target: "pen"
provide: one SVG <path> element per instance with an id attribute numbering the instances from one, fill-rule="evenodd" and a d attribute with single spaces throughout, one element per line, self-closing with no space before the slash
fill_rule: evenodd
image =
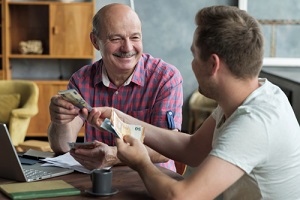
<path id="1" fill-rule="evenodd" d="M 175 129 L 174 114 L 170 109 L 169 112 L 168 110 L 166 114 L 167 118 L 168 128 L 172 130 L 173 129 Z"/>

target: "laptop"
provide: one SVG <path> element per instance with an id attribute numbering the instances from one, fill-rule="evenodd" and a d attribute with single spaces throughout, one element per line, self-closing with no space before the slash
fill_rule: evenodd
<path id="1" fill-rule="evenodd" d="M 68 174 L 73 172 L 73 169 L 68 169 L 59 167 L 51 166 L 40 166 L 44 163 L 40 162 L 36 162 L 35 164 L 22 164 L 16 151 L 11 141 L 10 135 L 6 125 L 1 123 L 0 124 L 0 162 L 1 160 L 0 169 L 0 178 L 9 179 L 22 182 L 29 182 L 41 180 Z"/>

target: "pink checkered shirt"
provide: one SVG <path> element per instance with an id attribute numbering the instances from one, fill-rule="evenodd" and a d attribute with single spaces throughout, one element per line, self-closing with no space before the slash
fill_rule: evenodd
<path id="1" fill-rule="evenodd" d="M 178 69 L 158 58 L 154 58 L 148 54 L 143 54 L 138 63 L 133 74 L 131 81 L 129 84 L 117 88 L 114 84 L 110 82 L 108 88 L 103 84 L 102 73 L 102 68 L 103 64 L 102 59 L 90 65 L 84 66 L 72 75 L 69 82 L 68 88 L 75 88 L 92 107 L 96 107 L 107 106 L 116 108 L 136 118 L 159 127 L 168 128 L 166 113 L 169 110 L 173 111 L 174 115 L 175 128 L 181 130 L 183 97 L 182 84 L 182 77 Z M 105 143 L 111 146 L 115 145 L 113 135 L 108 132 L 98 130 L 86 123 L 85 130 L 85 140 L 90 141 L 97 140 Z M 176 171 L 174 161 L 172 160 L 166 163 L 160 163 L 159 165 L 167 168 Z"/>

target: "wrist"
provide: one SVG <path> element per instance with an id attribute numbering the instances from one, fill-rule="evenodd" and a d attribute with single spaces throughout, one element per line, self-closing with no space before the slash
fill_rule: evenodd
<path id="1" fill-rule="evenodd" d="M 117 148 L 116 146 L 112 146 L 110 147 L 109 148 L 107 153 L 106 151 L 105 158 L 106 162 L 110 164 L 111 166 L 120 164 L 121 162 L 117 156 Z"/>

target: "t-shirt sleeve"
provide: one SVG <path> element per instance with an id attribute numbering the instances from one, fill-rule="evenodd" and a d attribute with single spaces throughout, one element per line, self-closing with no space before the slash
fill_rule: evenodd
<path id="1" fill-rule="evenodd" d="M 258 167 L 267 159 L 268 151 L 268 138 L 265 127 L 262 122 L 253 118 L 250 113 L 246 113 L 229 119 L 223 125 L 216 129 L 213 140 L 213 148 L 210 154 L 220 158 L 229 162 L 239 167 L 247 173 L 250 173 L 254 167 Z M 217 113 L 214 114 L 216 117 Z"/>

